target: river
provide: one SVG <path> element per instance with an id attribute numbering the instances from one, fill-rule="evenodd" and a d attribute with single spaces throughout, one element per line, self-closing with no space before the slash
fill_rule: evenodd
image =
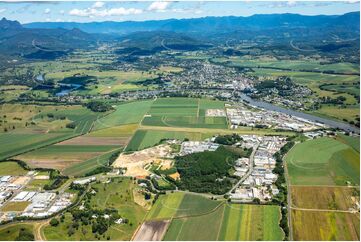
<path id="1" fill-rule="evenodd" d="M 333 128 L 336 128 L 341 129 L 345 131 L 353 132 L 358 134 L 360 133 L 360 129 L 356 127 L 349 124 L 332 120 L 305 113 L 292 110 L 273 105 L 273 104 L 255 100 L 251 98 L 245 94 L 240 94 L 242 100 L 247 101 L 250 105 L 254 106 L 268 110 L 275 111 L 302 118 L 310 121 L 317 122 L 327 125 Z"/>

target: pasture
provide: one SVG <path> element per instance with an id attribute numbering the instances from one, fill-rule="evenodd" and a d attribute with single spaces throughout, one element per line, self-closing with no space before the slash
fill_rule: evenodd
<path id="1" fill-rule="evenodd" d="M 19 231 L 22 229 L 33 232 L 34 229 L 34 225 L 29 223 L 21 223 L 17 224 L 14 224 L 4 225 L 0 227 L 0 237 L 2 241 L 15 241 L 19 234 Z"/>
<path id="2" fill-rule="evenodd" d="M 311 140 L 298 144 L 287 153 L 285 160 L 287 163 L 288 171 L 290 179 L 292 185 L 346 185 L 348 181 L 352 184 L 359 184 L 360 176 L 359 170 L 360 168 L 360 154 L 351 147 L 333 138 L 325 137 Z"/>
<path id="3" fill-rule="evenodd" d="M 352 213 L 329 212 L 307 211 L 296 210 L 292 210 L 292 220 L 294 240 L 304 241 L 305 240 L 315 240 L 313 241 L 322 240 L 329 240 L 349 241 L 353 240 L 358 241 L 360 240 L 360 217 L 359 213 L 352 214 Z"/>

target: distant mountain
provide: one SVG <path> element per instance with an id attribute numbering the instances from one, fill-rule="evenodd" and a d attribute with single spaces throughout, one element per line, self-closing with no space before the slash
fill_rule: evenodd
<path id="1" fill-rule="evenodd" d="M 76 28 L 70 30 L 61 28 L 53 29 L 24 28 L 18 21 L 10 21 L 4 18 L 0 20 L 0 52 L 4 55 L 19 55 L 27 58 L 38 59 L 53 59 L 64 55 L 72 49 L 89 47 L 95 44 L 97 40 L 94 35 L 86 33 Z"/>
<path id="2" fill-rule="evenodd" d="M 167 31 L 189 33 L 196 33 L 207 34 L 216 32 L 221 33 L 248 30 L 259 30 L 279 28 L 318 28 L 342 26 L 346 28 L 350 31 L 359 31 L 360 12 L 353 12 L 338 16 L 334 15 L 328 16 L 324 15 L 312 16 L 307 16 L 296 14 L 260 14 L 247 17 L 236 17 L 232 16 L 222 17 L 209 17 L 189 19 L 173 19 L 154 21 L 143 21 L 137 22 L 133 21 L 115 22 L 108 21 L 104 22 L 77 23 L 75 22 L 36 22 L 23 25 L 28 28 L 48 28 L 46 29 L 62 28 L 67 29 L 78 28 L 83 31 L 90 33 L 128 34 L 133 32 L 148 31 Z"/>

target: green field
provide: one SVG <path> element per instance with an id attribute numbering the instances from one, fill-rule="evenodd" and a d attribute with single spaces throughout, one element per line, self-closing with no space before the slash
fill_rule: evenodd
<path id="1" fill-rule="evenodd" d="M 140 101 L 122 104 L 117 106 L 115 111 L 96 121 L 94 129 L 96 130 L 101 129 L 127 124 L 132 124 L 139 123 L 142 119 L 144 115 L 149 109 L 153 101 L 151 100 L 147 100 L 145 101 Z"/>
<path id="2" fill-rule="evenodd" d="M 20 224 L 15 224 L 5 225 L 0 227 L 0 240 L 3 241 L 16 241 L 17 236 L 18 237 L 20 229 L 25 229 L 25 230 L 33 232 L 34 226 L 31 224 L 27 223 L 24 223 Z"/>
<path id="3" fill-rule="evenodd" d="M 137 186 L 131 178 L 116 178 L 113 182 L 106 184 L 100 183 L 91 185 L 97 191 L 96 195 L 92 196 L 90 200 L 90 206 L 94 209 L 98 209 L 113 208 L 117 209 L 122 218 L 130 219 L 128 224 L 113 224 L 101 238 L 101 240 L 105 240 L 109 235 L 111 240 L 130 240 L 137 227 L 139 226 L 146 214 L 146 209 L 142 207 L 134 202 L 133 191 Z M 81 225 L 79 229 L 74 231 L 76 232 L 70 236 L 67 235 L 68 227 L 73 221 L 70 213 L 66 213 L 66 218 L 64 222 L 59 224 L 57 227 L 48 226 L 44 228 L 43 232 L 48 240 L 97 240 L 92 232 L 91 225 Z"/>
<path id="4" fill-rule="evenodd" d="M 224 102 L 207 99 L 183 98 L 163 98 L 155 100 L 146 116 L 142 122 L 142 125 L 151 126 L 178 127 L 206 128 L 225 129 L 228 127 L 226 117 L 206 117 L 205 114 L 207 109 L 224 109 Z"/>
<path id="5" fill-rule="evenodd" d="M 8 175 L 15 176 L 19 176 L 24 175 L 29 171 L 24 170 L 19 164 L 15 162 L 5 161 L 7 162 L 4 161 L 0 162 L 0 176 Z"/>
<path id="6" fill-rule="evenodd" d="M 147 220 L 158 219 L 168 219 L 174 217 L 178 217 L 192 216 L 209 213 L 222 203 L 221 202 L 212 200 L 208 198 L 198 195 L 189 194 L 181 192 L 176 192 L 165 195 L 161 195 L 151 209 L 147 216 Z"/>
<path id="7" fill-rule="evenodd" d="M 187 241 L 210 240 L 210 241 L 219 240 L 223 241 L 226 240 L 230 241 L 245 240 L 282 240 L 284 236 L 282 231 L 278 224 L 280 219 L 280 208 L 277 206 L 263 206 L 251 205 L 231 204 L 225 203 L 208 212 L 196 214 L 191 216 L 181 217 L 174 216 L 163 240 L 183 240 Z"/>
<path id="8" fill-rule="evenodd" d="M 360 154 L 350 146 L 335 139 L 326 137 L 308 141 L 298 144 L 288 152 L 285 158 L 287 163 L 291 184 L 296 185 L 346 185 L 346 182 L 350 182 L 353 184 L 359 184 L 360 178 Z"/>
<path id="9" fill-rule="evenodd" d="M 131 140 L 128 144 L 126 149 L 127 151 L 136 150 L 140 150 L 146 148 L 151 147 L 157 144 L 163 139 L 174 139 L 183 140 L 187 138 L 191 140 L 203 140 L 206 138 L 212 137 L 212 133 L 187 132 L 166 131 L 156 130 L 137 130 Z"/>
<path id="10" fill-rule="evenodd" d="M 77 163 L 63 170 L 62 173 L 69 176 L 80 176 L 84 175 L 89 172 L 108 163 L 109 159 L 112 155 L 113 154 L 121 150 L 121 148 L 117 148 L 99 155 L 90 159 L 84 161 L 80 163 Z"/>

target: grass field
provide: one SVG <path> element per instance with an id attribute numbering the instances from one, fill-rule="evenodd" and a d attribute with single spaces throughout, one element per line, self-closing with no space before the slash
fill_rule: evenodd
<path id="1" fill-rule="evenodd" d="M 337 140 L 332 138 L 325 137 L 314 140 L 307 141 L 296 145 L 296 146 L 289 151 L 285 158 L 288 168 L 291 184 L 296 185 L 346 185 L 346 182 L 350 182 L 353 184 L 359 184 L 360 176 L 359 170 L 360 168 L 360 154 L 350 146 Z"/>
<path id="2" fill-rule="evenodd" d="M 95 209 L 103 209 L 112 207 L 117 209 L 121 217 L 130 219 L 128 224 L 113 224 L 101 238 L 101 240 L 105 240 L 109 234 L 111 240 L 130 240 L 137 227 L 141 222 L 146 214 L 146 209 L 135 203 L 132 190 L 137 186 L 132 179 L 126 178 L 117 178 L 113 182 L 106 184 L 101 183 L 91 185 L 98 190 L 95 196 L 92 196 L 90 203 L 91 207 Z M 83 226 L 79 230 L 75 230 L 74 234 L 70 236 L 63 236 L 67 234 L 67 227 L 73 222 L 70 213 L 66 213 L 66 218 L 64 223 L 60 223 L 57 227 L 48 226 L 44 228 L 45 237 L 49 240 L 97 240 L 92 232 L 91 225 Z M 84 229 L 86 233 L 83 233 Z"/>
<path id="3" fill-rule="evenodd" d="M 27 201 L 24 202 L 8 202 L 5 206 L 4 205 L 1 209 L 2 212 L 6 212 L 13 211 L 20 212 L 24 211 L 26 207 L 31 203 Z"/>
<path id="4" fill-rule="evenodd" d="M 353 240 L 360 241 L 360 217 L 359 213 L 353 214 L 349 213 L 329 212 L 306 211 L 292 210 L 292 222 L 293 228 L 294 240 L 315 240 L 313 241 L 322 240 L 331 240 L 348 241 Z"/>
<path id="5" fill-rule="evenodd" d="M 161 195 L 156 202 L 148 214 L 147 217 L 148 220 L 157 219 L 168 219 L 174 217 L 194 216 L 207 213 L 211 211 L 217 207 L 221 202 L 212 200 L 198 195 L 189 194 L 181 192 L 176 192 L 165 195 Z"/>
<path id="6" fill-rule="evenodd" d="M 108 115 L 96 121 L 94 129 L 96 130 L 101 129 L 109 128 L 115 126 L 123 125 L 128 124 L 136 124 L 140 122 L 145 114 L 149 109 L 153 101 L 151 100 L 147 100 L 145 101 L 141 101 L 122 104 L 117 106 L 115 111 Z"/>
<path id="7" fill-rule="evenodd" d="M 16 176 L 25 175 L 28 171 L 25 170 L 15 162 L 5 161 L 7 162 L 0 162 L 0 176 L 9 175 Z"/>
<path id="8" fill-rule="evenodd" d="M 24 224 L 17 224 L 5 225 L 0 227 L 0 240 L 3 241 L 16 241 L 17 236 L 18 237 L 20 229 L 25 229 L 29 231 L 33 231 L 34 227 L 32 224 L 26 223 L 22 223 Z"/>

